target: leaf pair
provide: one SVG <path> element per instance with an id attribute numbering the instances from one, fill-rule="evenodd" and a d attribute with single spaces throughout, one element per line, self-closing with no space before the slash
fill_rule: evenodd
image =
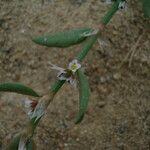
<path id="1" fill-rule="evenodd" d="M 87 36 L 86 35 L 90 34 L 93 30 L 89 28 L 77 28 L 79 29 L 67 30 L 62 32 L 52 33 L 53 34 L 37 37 L 36 37 L 32 39 L 35 43 L 49 47 L 58 47 L 63 48 L 68 47 L 72 45 L 78 44 L 85 40 Z"/>
<path id="2" fill-rule="evenodd" d="M 36 97 L 40 97 L 40 95 L 32 89 L 22 84 L 16 83 L 0 83 L 0 92 L 14 92 L 20 94 L 32 96 Z"/>

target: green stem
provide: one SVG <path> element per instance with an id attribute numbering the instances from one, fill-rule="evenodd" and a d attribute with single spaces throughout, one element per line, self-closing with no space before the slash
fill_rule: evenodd
<path id="1" fill-rule="evenodd" d="M 79 53 L 76 57 L 77 60 L 82 61 L 84 59 L 88 52 L 92 47 L 96 41 L 98 36 L 98 34 L 92 36 L 90 36 L 85 43 L 83 47 Z M 114 3 L 111 8 L 102 19 L 102 23 L 105 25 L 109 22 L 115 13 L 118 9 L 119 2 L 122 0 L 118 0 L 115 2 Z M 58 80 L 54 83 L 53 83 L 50 89 L 53 93 L 54 92 L 55 95 L 63 85 L 65 82 L 65 80 Z M 38 121 L 34 128 L 35 130 L 36 125 L 37 127 Z"/>
<path id="2" fill-rule="evenodd" d="M 118 1 L 114 2 L 110 10 L 108 10 L 108 11 L 102 18 L 101 22 L 103 25 L 107 25 L 111 19 L 118 9 L 119 3 L 123 0 L 116 0 Z"/>
<path id="3" fill-rule="evenodd" d="M 92 47 L 96 41 L 98 36 L 98 34 L 94 35 L 93 35 L 88 38 L 87 39 L 87 40 L 83 47 L 79 53 L 76 57 L 77 60 L 82 61 L 84 59 L 88 52 Z M 111 8 L 104 16 L 101 21 L 103 25 L 109 24 L 108 23 L 111 19 L 115 13 L 118 9 L 119 3 L 123 0 L 118 0 L 115 2 L 114 3 Z M 65 82 L 65 80 L 58 80 L 53 84 L 52 85 L 50 89 L 52 93 L 53 92 L 55 95 L 63 85 Z M 34 126 L 32 126 L 33 132 L 34 134 L 34 131 L 39 122 L 41 118 L 40 117 Z M 32 122 L 35 120 L 31 120 L 31 124 L 35 124 Z"/>
<path id="4" fill-rule="evenodd" d="M 76 57 L 76 58 L 78 61 L 82 61 L 84 59 L 88 52 L 92 47 L 96 41 L 98 36 L 97 33 L 96 35 L 90 36 L 85 43 L 83 47 Z"/>
<path id="5" fill-rule="evenodd" d="M 57 93 L 62 86 L 65 82 L 65 80 L 57 80 L 56 82 L 52 84 L 51 89 L 52 92 Z"/>

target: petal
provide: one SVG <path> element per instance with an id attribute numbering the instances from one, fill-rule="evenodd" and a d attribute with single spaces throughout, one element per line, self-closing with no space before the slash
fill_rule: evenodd
<path id="1" fill-rule="evenodd" d="M 44 107 L 43 103 L 38 103 L 38 104 L 33 113 L 31 117 L 31 119 L 36 118 L 35 121 L 35 122 L 44 115 L 45 109 L 45 105 Z"/>
<path id="2" fill-rule="evenodd" d="M 77 69 L 81 68 L 81 64 L 77 63 Z"/>
<path id="3" fill-rule="evenodd" d="M 52 69 L 60 71 L 65 71 L 65 69 L 57 66 L 55 65 L 50 62 L 48 63 L 51 65 L 51 69 Z"/>
<path id="4" fill-rule="evenodd" d="M 58 72 L 57 77 L 59 80 L 66 80 L 67 79 L 65 75 L 67 73 L 65 72 L 60 72 L 62 71 Z"/>
<path id="5" fill-rule="evenodd" d="M 71 77 L 69 79 L 68 77 L 66 81 L 72 85 L 72 86 L 76 87 L 77 85 L 77 84 L 76 80 Z"/>

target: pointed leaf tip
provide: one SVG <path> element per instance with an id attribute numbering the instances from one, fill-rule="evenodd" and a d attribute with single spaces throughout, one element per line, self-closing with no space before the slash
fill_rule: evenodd
<path id="1" fill-rule="evenodd" d="M 12 92 L 20 94 L 32 96 L 36 97 L 40 97 L 40 95 L 32 89 L 22 84 L 16 83 L 11 83 L 7 82 L 9 83 L 0 83 L 0 92 Z"/>
<path id="2" fill-rule="evenodd" d="M 79 81 L 79 88 L 80 98 L 79 107 L 79 111 L 76 118 L 75 124 L 77 124 L 81 122 L 83 120 L 85 112 L 86 112 L 89 100 L 90 94 L 90 90 L 88 80 L 86 76 L 82 71 L 80 68 L 77 72 L 78 77 Z"/>

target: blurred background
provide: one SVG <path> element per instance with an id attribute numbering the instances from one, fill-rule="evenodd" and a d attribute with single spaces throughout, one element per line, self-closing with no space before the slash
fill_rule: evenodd
<path id="1" fill-rule="evenodd" d="M 150 22 L 143 17 L 142 7 L 140 1 L 136 0 L 128 1 L 128 9 L 117 12 L 87 56 L 82 65 L 86 73 L 89 78 L 91 90 L 91 97 L 87 112 L 84 119 L 81 124 L 77 125 L 74 124 L 75 117 L 78 110 L 79 97 L 78 92 L 78 88 L 75 88 L 68 84 L 64 85 L 48 108 L 47 112 L 37 128 L 34 138 L 37 145 L 37 150 L 146 150 L 150 149 L 150 36 L 148 28 Z M 50 62 L 59 66 L 64 67 L 73 59 L 83 45 L 74 46 L 64 49 L 49 48 L 37 45 L 31 41 L 32 36 L 80 27 L 88 27 L 97 28 L 100 22 L 101 18 L 109 8 L 111 6 L 100 0 L 0 0 L 0 82 L 9 81 L 20 82 L 31 87 L 40 93 L 44 93 L 48 92 L 50 85 L 56 80 L 56 73 L 50 67 Z M 8 144 L 11 139 L 25 127 L 28 119 L 21 105 L 20 100 L 26 97 L 21 95 L 4 93 L 0 93 L 0 149 L 4 149 L 4 146 Z"/>

